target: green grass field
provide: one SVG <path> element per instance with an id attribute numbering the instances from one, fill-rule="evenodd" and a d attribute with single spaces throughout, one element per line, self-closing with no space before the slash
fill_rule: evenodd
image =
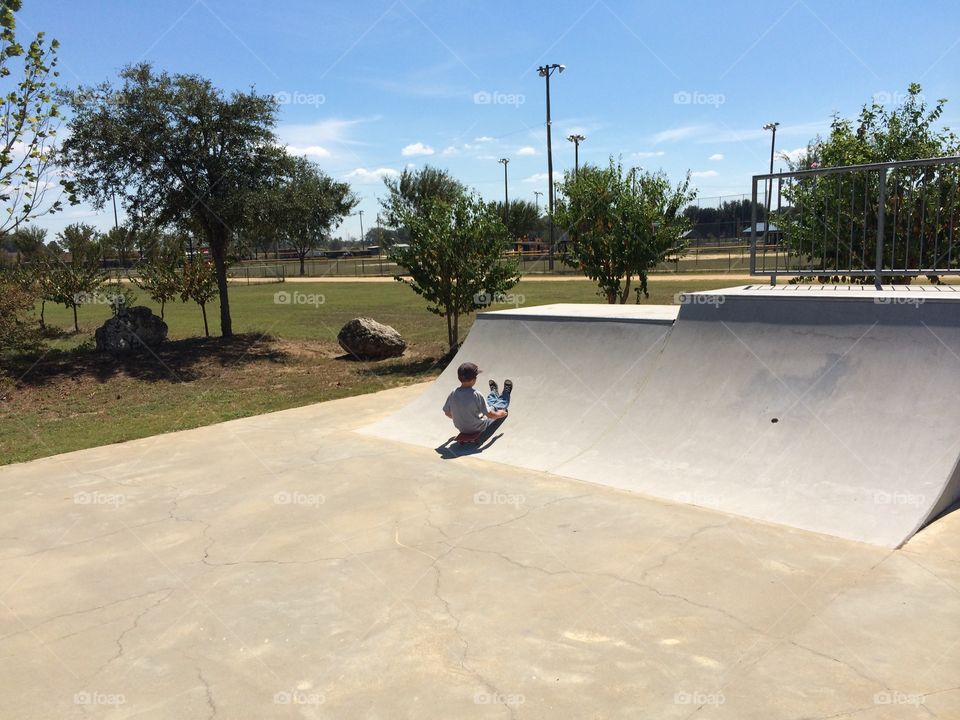
<path id="1" fill-rule="evenodd" d="M 0 464 L 22 461 L 68 451 L 112 443 L 433 379 L 442 369 L 447 348 L 445 319 L 427 312 L 425 302 L 408 288 L 396 282 L 316 282 L 233 286 L 229 295 L 236 337 L 228 342 L 218 337 L 204 338 L 200 309 L 194 304 L 169 303 L 164 316 L 170 327 L 169 340 L 155 357 L 117 361 L 92 351 L 92 333 L 110 314 L 105 305 L 82 306 L 79 315 L 81 333 L 72 333 L 72 313 L 61 307 L 46 307 L 47 325 L 65 331 L 50 340 L 42 356 L 21 358 L 0 372 Z M 343 359 L 335 336 L 346 320 L 364 315 L 395 327 L 409 343 L 404 357 L 377 363 L 362 363 Z M 556 302 L 600 302 L 595 287 L 586 280 L 521 282 L 512 292 L 518 304 L 530 306 Z M 676 293 L 731 285 L 730 281 L 686 279 L 652 281 L 650 304 L 672 304 Z M 212 335 L 219 335 L 219 307 L 207 308 Z M 461 319 L 461 340 L 466 337 L 474 317 Z M 136 302 L 153 307 L 142 291 Z M 284 303 L 276 293 L 287 293 Z"/>

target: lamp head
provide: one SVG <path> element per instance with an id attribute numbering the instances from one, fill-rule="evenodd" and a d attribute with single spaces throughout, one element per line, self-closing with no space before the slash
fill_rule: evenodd
<path id="1" fill-rule="evenodd" d="M 778 127 L 780 123 L 778 122 L 771 122 L 765 124 L 762 129 L 767 130 L 774 130 Z"/>
<path id="2" fill-rule="evenodd" d="M 561 64 L 560 63 L 557 67 L 560 73 L 564 72 L 565 68 L 565 65 Z"/>

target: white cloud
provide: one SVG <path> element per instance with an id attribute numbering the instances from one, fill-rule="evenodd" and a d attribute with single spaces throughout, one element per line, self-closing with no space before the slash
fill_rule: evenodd
<path id="1" fill-rule="evenodd" d="M 346 178 L 355 180 L 359 183 L 376 183 L 381 182 L 384 177 L 390 177 L 399 175 L 399 171 L 389 168 L 378 168 L 371 170 L 362 167 L 357 168 L 346 175 Z"/>
<path id="2" fill-rule="evenodd" d="M 331 119 L 309 124 L 298 124 L 282 125 L 277 128 L 277 136 L 285 143 L 291 146 L 303 148 L 316 147 L 328 147 L 332 145 L 363 144 L 350 138 L 351 131 L 354 126 L 374 120 L 375 118 L 366 119 L 346 120 Z"/>
<path id="3" fill-rule="evenodd" d="M 805 146 L 792 150 L 777 152 L 777 157 L 796 162 L 807 153 L 808 148 Z"/>
<path id="4" fill-rule="evenodd" d="M 454 146 L 447 146 L 442 152 L 443 155 L 453 155 L 459 153 L 458 149 Z"/>
<path id="5" fill-rule="evenodd" d="M 532 156 L 538 154 L 535 148 L 531 146 L 525 146 L 520 148 L 515 152 L 519 156 Z"/>
<path id="6" fill-rule="evenodd" d="M 523 182 L 528 183 L 537 183 L 546 182 L 548 178 L 548 173 L 538 173 L 528 177 L 523 180 Z"/>
<path id="7" fill-rule="evenodd" d="M 665 155 L 665 151 L 641 151 L 634 153 L 634 157 L 641 159 L 655 157 L 660 157 Z"/>
<path id="8" fill-rule="evenodd" d="M 716 153 L 711 155 L 708 159 L 711 161 L 721 161 L 724 159 L 724 155 L 721 153 Z"/>
<path id="9" fill-rule="evenodd" d="M 326 158 L 331 156 L 330 151 L 323 147 L 318 145 L 312 145 L 303 147 L 292 145 L 287 145 L 286 148 L 288 152 L 294 155 L 301 156 L 301 155 Z"/>
<path id="10" fill-rule="evenodd" d="M 664 142 L 673 142 L 686 139 L 700 134 L 704 131 L 702 126 L 685 126 L 683 127 L 673 128 L 656 133 L 653 138 L 653 142 L 657 144 Z"/>
<path id="11" fill-rule="evenodd" d="M 483 143 L 492 142 L 495 138 L 488 136 L 481 136 L 474 139 L 474 142 L 481 143 Z"/>
<path id="12" fill-rule="evenodd" d="M 435 151 L 432 147 L 421 142 L 410 144 L 404 147 L 401 152 L 403 156 L 410 156 L 433 155 Z"/>
<path id="13" fill-rule="evenodd" d="M 691 172 L 691 178 L 710 178 L 718 176 L 720 174 L 714 170 L 707 170 L 705 171 L 699 171 Z"/>

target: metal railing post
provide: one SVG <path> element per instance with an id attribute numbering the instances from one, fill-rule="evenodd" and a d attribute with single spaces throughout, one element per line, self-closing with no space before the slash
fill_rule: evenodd
<path id="1" fill-rule="evenodd" d="M 878 205 L 877 214 L 877 241 L 875 265 L 875 286 L 878 290 L 882 288 L 883 252 L 885 229 L 885 191 L 886 169 L 882 167 L 879 171 Z"/>
<path id="2" fill-rule="evenodd" d="M 756 269 L 756 235 L 757 213 L 757 182 L 755 177 L 752 184 L 752 192 L 751 213 L 752 217 L 750 246 L 751 250 L 750 267 L 750 273 L 755 275 Z"/>

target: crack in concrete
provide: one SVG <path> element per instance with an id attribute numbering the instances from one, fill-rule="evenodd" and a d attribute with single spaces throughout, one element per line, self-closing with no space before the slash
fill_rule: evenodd
<path id="1" fill-rule="evenodd" d="M 139 624 L 142 618 L 168 599 L 176 591 L 173 589 L 167 589 L 166 594 L 155 602 L 142 610 L 135 616 L 132 624 L 128 627 L 124 629 L 114 641 L 117 649 L 117 652 L 90 675 L 89 679 L 96 677 L 115 661 L 123 657 L 124 653 L 123 640 L 127 635 L 135 630 L 139 629 Z"/>

